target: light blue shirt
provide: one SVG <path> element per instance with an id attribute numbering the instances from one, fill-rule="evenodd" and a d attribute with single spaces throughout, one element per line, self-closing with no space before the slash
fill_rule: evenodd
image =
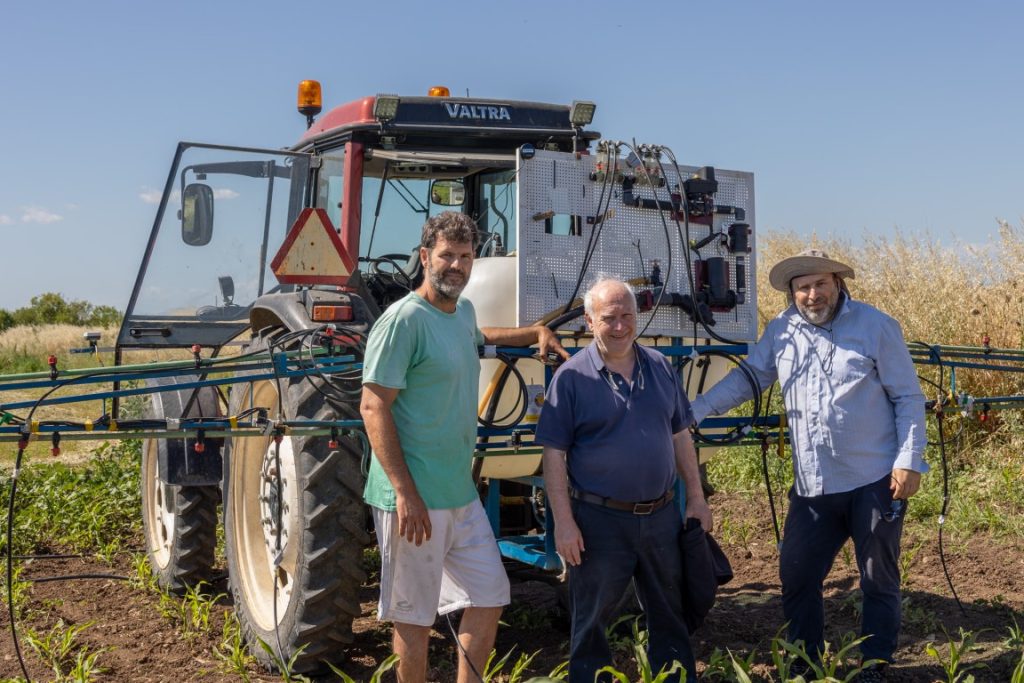
<path id="1" fill-rule="evenodd" d="M 782 389 L 792 449 L 796 493 L 802 497 L 850 491 L 883 478 L 896 468 L 927 472 L 929 468 L 922 458 L 926 444 L 925 399 L 898 322 L 871 306 L 842 296 L 838 313 L 831 322 L 821 328 L 806 321 L 792 305 L 768 324 L 760 340 L 751 348 L 746 361 L 763 391 L 778 379 Z M 721 414 L 752 398 L 750 385 L 738 368 L 691 403 L 697 425 L 708 415 Z"/>

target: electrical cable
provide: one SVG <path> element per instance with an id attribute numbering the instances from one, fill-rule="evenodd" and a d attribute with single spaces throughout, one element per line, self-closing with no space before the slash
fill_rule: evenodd
<path id="1" fill-rule="evenodd" d="M 662 224 L 666 240 L 667 256 L 666 273 L 663 280 L 663 285 L 659 287 L 657 298 L 654 303 L 648 320 L 637 336 L 642 336 L 653 321 L 659 309 L 668 284 L 671 280 L 672 262 L 672 248 L 670 231 L 662 209 L 658 209 L 657 213 Z M 641 162 L 638 167 L 642 169 L 647 183 L 651 188 L 657 202 L 657 190 L 653 179 L 645 164 Z M 635 157 L 641 158 L 636 149 L 626 144 Z M 650 152 L 658 157 L 659 168 L 661 167 L 660 160 L 660 154 L 656 149 Z M 664 169 L 660 177 L 664 178 Z M 694 305 L 696 309 L 696 301 L 694 297 Z"/>
<path id="2" fill-rule="evenodd" d="M 445 615 L 448 625 L 458 649 L 473 673 L 481 683 L 485 683 L 483 677 L 473 664 L 460 640 L 452 622 L 450 613 L 446 613 Z"/>
<path id="3" fill-rule="evenodd" d="M 595 224 L 584 250 L 584 256 L 574 289 L 566 303 L 563 313 L 568 313 L 579 292 L 589 267 L 590 262 L 598 244 L 603 227 L 607 217 L 607 211 L 614 193 L 607 191 L 617 174 L 618 164 L 618 152 L 619 144 L 608 141 L 609 146 L 608 155 L 612 163 L 611 171 L 606 171 L 598 200 L 595 218 Z M 607 192 L 607 200 L 604 199 Z"/>
<path id="4" fill-rule="evenodd" d="M 126 581 L 132 581 L 131 577 L 113 574 L 89 573 L 73 574 L 59 576 L 48 576 L 33 578 L 25 578 L 21 580 L 36 583 L 40 583 L 55 582 L 67 580 L 80 580 L 103 579 Z"/>
<path id="5" fill-rule="evenodd" d="M 762 390 L 754 372 L 745 361 L 728 352 L 712 348 L 701 351 L 696 356 L 712 356 L 721 357 L 735 364 L 749 384 L 751 391 L 751 399 L 754 403 L 751 419 L 749 423 L 738 425 L 725 434 L 720 436 L 704 435 L 696 425 L 693 429 L 693 436 L 702 443 L 719 446 L 727 445 L 737 442 L 749 433 L 760 419 L 762 404 L 761 396 Z M 696 365 L 695 359 L 691 356 L 684 361 L 683 368 L 688 363 L 692 362 Z M 689 379 L 685 388 L 689 389 Z M 703 385 L 703 376 L 700 384 Z"/>
<path id="6" fill-rule="evenodd" d="M 488 403 L 488 408 L 484 416 L 478 416 L 478 422 L 485 427 L 494 429 L 514 427 L 521 423 L 527 414 L 529 403 L 529 396 L 528 387 L 524 377 L 516 366 L 516 359 L 512 358 L 505 354 L 498 353 L 495 358 L 502 362 L 505 366 Z M 515 376 L 519 386 L 519 390 L 515 404 L 506 414 L 498 418 L 494 417 L 500 398 L 504 392 L 505 385 L 509 376 Z M 515 414 L 515 419 L 511 423 L 503 424 Z"/>
<path id="7" fill-rule="evenodd" d="M 774 497 L 770 479 L 767 454 L 768 454 L 768 437 L 767 432 L 761 432 L 761 450 L 762 470 L 766 488 L 776 542 L 776 548 L 781 547 L 781 536 L 777 511 L 774 502 Z M 779 438 L 782 438 L 780 433 Z"/>
<path id="8" fill-rule="evenodd" d="M 683 175 L 678 165 L 675 155 L 669 147 L 663 145 L 662 149 L 671 162 L 679 180 L 680 187 L 681 205 L 683 212 L 685 234 L 681 234 L 684 250 L 687 255 L 685 262 L 688 282 L 693 300 L 694 306 L 694 339 L 697 339 L 696 326 L 698 322 L 711 337 L 721 343 L 735 345 L 743 343 L 723 336 L 714 331 L 704 318 L 697 301 L 697 295 L 690 255 L 693 251 L 691 247 L 690 235 L 689 204 L 685 189 L 683 185 Z M 674 218 L 678 231 L 680 227 L 678 219 Z"/>
<path id="9" fill-rule="evenodd" d="M 948 463 L 945 446 L 943 400 L 945 382 L 944 375 L 944 366 L 940 351 L 937 347 L 916 341 L 912 343 L 928 349 L 929 353 L 936 363 L 938 370 L 938 375 L 939 396 L 933 409 L 936 417 L 939 440 L 938 444 L 943 475 L 942 480 L 943 491 L 941 508 L 938 519 L 938 542 L 940 562 L 946 579 L 956 603 L 962 614 L 966 616 L 966 612 L 957 593 L 950 574 L 944 552 L 944 536 L 943 532 L 950 498 L 949 493 L 949 482 Z"/>
<path id="10" fill-rule="evenodd" d="M 949 500 L 948 475 L 948 467 L 944 444 L 943 429 L 943 415 L 941 411 L 936 413 L 940 444 L 941 459 L 943 474 L 943 494 L 942 505 L 939 516 L 938 531 L 938 541 L 940 561 L 946 579 L 956 603 L 962 614 L 966 617 L 966 611 L 962 604 L 954 586 L 947 564 L 944 551 L 943 532 Z"/>

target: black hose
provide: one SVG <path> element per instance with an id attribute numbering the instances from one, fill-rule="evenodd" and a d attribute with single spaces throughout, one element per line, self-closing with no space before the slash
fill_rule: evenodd
<path id="1" fill-rule="evenodd" d="M 700 352 L 697 356 L 715 356 L 724 358 L 735 364 L 740 370 L 750 386 L 754 405 L 753 413 L 749 423 L 736 426 L 724 435 L 714 437 L 702 434 L 696 425 L 693 430 L 693 435 L 698 441 L 709 445 L 722 446 L 734 443 L 743 438 L 757 423 L 761 415 L 762 403 L 761 396 L 762 390 L 753 371 L 745 361 L 725 351 L 714 349 L 706 349 Z M 691 358 L 687 358 L 687 363 L 691 361 Z"/>

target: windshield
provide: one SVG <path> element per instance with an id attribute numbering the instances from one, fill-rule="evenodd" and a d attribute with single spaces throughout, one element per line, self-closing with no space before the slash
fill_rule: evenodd
<path id="1" fill-rule="evenodd" d="M 118 342 L 123 346 L 218 346 L 248 327 L 248 309 L 258 296 L 281 288 L 268 265 L 301 209 L 309 181 L 309 156 L 302 154 L 181 144 L 153 231 Z"/>
<path id="2" fill-rule="evenodd" d="M 423 224 L 428 218 L 444 211 L 457 211 L 470 214 L 476 219 L 481 230 L 482 254 L 505 253 L 494 246 L 509 248 L 515 237 L 515 175 L 512 158 L 452 153 L 447 157 L 442 153 L 404 156 L 398 152 L 388 154 L 378 151 L 364 166 L 360 240 L 360 255 L 363 262 L 384 256 L 409 258 L 418 248 Z M 453 182 L 465 188 L 461 193 L 452 193 L 448 188 Z M 497 237 L 491 238 L 490 231 L 497 231 Z M 495 166 L 510 167 L 498 170 Z"/>

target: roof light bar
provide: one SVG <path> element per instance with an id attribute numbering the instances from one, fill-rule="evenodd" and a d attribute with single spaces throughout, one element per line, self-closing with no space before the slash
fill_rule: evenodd
<path id="1" fill-rule="evenodd" d="M 394 119 L 397 115 L 397 111 L 400 100 L 399 96 L 386 94 L 378 94 L 375 99 L 373 110 L 373 115 L 375 119 L 383 123 Z"/>
<path id="2" fill-rule="evenodd" d="M 588 125 L 592 122 L 596 108 L 596 103 L 589 101 L 583 101 L 577 100 L 572 103 L 569 116 L 573 126 L 580 127 Z"/>

